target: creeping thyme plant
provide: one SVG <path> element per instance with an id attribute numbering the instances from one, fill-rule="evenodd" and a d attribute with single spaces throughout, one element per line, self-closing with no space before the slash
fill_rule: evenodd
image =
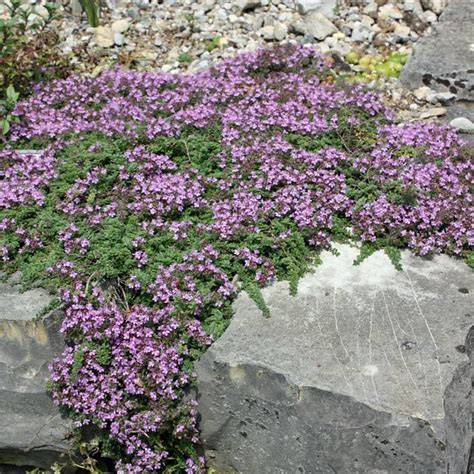
<path id="1" fill-rule="evenodd" d="M 62 355 L 52 363 L 52 397 L 73 415 L 77 427 L 96 433 L 102 456 L 114 460 L 116 472 L 202 472 L 205 462 L 199 455 L 199 436 L 192 390 L 193 362 L 224 329 L 231 315 L 231 303 L 240 288 L 248 291 L 267 317 L 269 315 L 259 289 L 277 279 L 289 279 L 294 292 L 298 280 L 334 241 L 360 241 L 361 258 L 383 248 L 397 265 L 402 247 L 424 257 L 442 252 L 472 261 L 474 211 L 472 193 L 474 164 L 468 150 L 452 129 L 434 124 L 397 124 L 375 94 L 358 87 L 329 84 L 330 62 L 309 48 L 288 46 L 245 54 L 190 76 L 111 70 L 96 78 L 74 77 L 49 83 L 28 100 L 19 102 L 13 113 L 19 117 L 1 151 L 0 227 L 3 268 L 9 273 L 20 270 L 26 285 L 41 285 L 56 292 L 65 314 L 61 329 L 68 343 Z M 42 152 L 18 152 L 26 148 Z"/>

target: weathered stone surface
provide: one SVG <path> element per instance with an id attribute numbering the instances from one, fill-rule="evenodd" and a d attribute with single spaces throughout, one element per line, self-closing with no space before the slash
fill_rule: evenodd
<path id="1" fill-rule="evenodd" d="M 68 450 L 68 444 L 64 436 L 70 429 L 70 422 L 60 416 L 59 412 L 46 392 L 46 383 L 49 377 L 48 366 L 53 357 L 62 351 L 63 343 L 59 333 L 59 312 L 51 313 L 42 320 L 33 320 L 39 311 L 48 305 L 51 298 L 45 290 L 36 289 L 21 293 L 19 285 L 1 284 L 0 291 L 0 464 L 20 466 L 24 465 L 47 468 Z"/>
<path id="2" fill-rule="evenodd" d="M 19 286 L 4 283 L 0 283 L 0 320 L 32 320 L 38 313 L 43 308 L 49 303 L 50 297 L 46 291 L 42 289 L 34 289 L 21 293 L 20 294 Z"/>
<path id="3" fill-rule="evenodd" d="M 464 117 L 458 117 L 450 121 L 450 125 L 455 128 L 463 132 L 467 132 L 474 133 L 474 123 Z"/>
<path id="4" fill-rule="evenodd" d="M 330 21 L 320 12 L 310 12 L 301 20 L 299 20 L 292 25 L 293 30 L 297 33 L 310 36 L 318 40 L 322 40 L 328 36 L 338 31 L 335 25 Z"/>
<path id="5" fill-rule="evenodd" d="M 447 91 L 456 94 L 458 101 L 474 103 L 474 3 L 470 0 L 451 0 L 441 16 L 439 23 L 434 26 L 432 34 L 422 38 L 416 43 L 413 55 L 404 69 L 401 76 L 402 83 L 411 88 L 415 89 L 425 85 L 439 92 Z M 466 105 L 462 113 L 457 109 L 455 114 L 474 120 L 474 107 Z M 458 109 L 462 104 L 458 103 Z"/>
<path id="6" fill-rule="evenodd" d="M 263 291 L 272 315 L 266 320 L 246 294 L 239 296 L 235 306 L 236 314 L 225 334 L 209 349 L 196 366 L 202 434 L 209 460 L 220 472 L 261 473 L 289 472 L 314 473 L 415 473 L 466 473 L 471 441 L 471 369 L 466 342 L 474 322 L 473 299 L 473 272 L 462 262 L 441 255 L 430 261 L 403 254 L 403 272 L 397 272 L 384 253 L 376 253 L 358 266 L 351 265 L 358 251 L 343 245 L 340 257 L 325 253 L 322 265 L 302 280 L 296 297 L 289 296 L 287 283 L 278 283 Z"/>
<path id="7" fill-rule="evenodd" d="M 112 47 L 114 44 L 114 33 L 110 27 L 106 26 L 98 26 L 95 30 L 95 41 L 98 46 L 106 48 Z"/>
<path id="8" fill-rule="evenodd" d="M 126 19 L 121 19 L 114 22 L 113 22 L 111 26 L 111 30 L 115 33 L 125 33 L 130 27 L 130 22 Z"/>
<path id="9" fill-rule="evenodd" d="M 337 6 L 336 0 L 296 0 L 296 4 L 298 11 L 302 14 L 306 14 L 311 11 L 319 11 L 327 15 L 331 14 Z"/>

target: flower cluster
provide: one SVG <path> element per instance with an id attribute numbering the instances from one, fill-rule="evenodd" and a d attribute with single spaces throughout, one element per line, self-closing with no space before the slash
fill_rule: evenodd
<path id="1" fill-rule="evenodd" d="M 196 412 L 194 407 L 176 406 L 183 388 L 189 381 L 189 375 L 182 371 L 183 359 L 187 354 L 189 338 L 207 341 L 196 321 L 184 334 L 177 319 L 172 316 L 172 306 L 161 309 L 152 309 L 139 305 L 126 312 L 113 303 L 106 303 L 100 297 L 97 305 L 85 302 L 73 303 L 67 308 L 62 331 L 66 333 L 73 331 L 81 334 L 81 342 L 76 342 L 67 347 L 61 357 L 52 364 L 52 381 L 63 388 L 53 394 L 56 402 L 75 411 L 80 421 L 75 424 L 82 426 L 92 423 L 110 433 L 111 439 L 121 444 L 126 452 L 128 461 L 119 461 L 116 471 L 130 473 L 159 472 L 169 454 L 166 450 L 153 449 L 153 441 L 158 442 L 161 434 L 168 426 L 171 413 L 175 420 L 179 412 L 179 423 L 175 428 L 181 437 L 188 436 L 197 442 Z M 147 409 L 142 408 L 144 399 L 147 403 Z"/>
<path id="2" fill-rule="evenodd" d="M 45 151 L 39 154 L 34 152 L 26 152 L 20 153 L 7 149 L 0 151 L 0 160 L 1 164 L 0 173 L 2 180 L 2 185 L 0 189 L 0 208 L 9 208 L 26 202 L 33 201 L 41 205 L 45 203 L 45 197 L 42 190 L 56 175 L 54 153 L 59 145 L 49 147 Z"/>
<path id="3" fill-rule="evenodd" d="M 193 379 L 192 363 L 225 327 L 237 289 L 243 286 L 262 306 L 258 288 L 281 277 L 296 281 L 323 248 L 329 248 L 334 238 L 359 239 L 363 244 L 394 249 L 407 248 L 422 256 L 442 252 L 471 259 L 474 241 L 473 162 L 466 147 L 452 129 L 437 125 L 415 124 L 397 125 L 377 96 L 358 87 L 345 88 L 326 80 L 331 73 L 331 61 L 316 54 L 311 48 L 288 46 L 245 54 L 190 76 L 110 70 L 95 78 L 73 77 L 44 86 L 34 97 L 19 103 L 15 111 L 22 121 L 12 127 L 10 139 L 1 152 L 0 248 L 7 271 L 22 270 L 34 281 L 44 281 L 45 274 L 55 282 L 66 309 L 62 328 L 68 344 L 63 354 L 51 365 L 55 401 L 75 413 L 78 425 L 92 425 L 111 438 L 118 473 L 156 472 L 170 468 L 187 473 L 202 472 L 204 463 L 197 453 L 196 406 L 186 391 Z M 29 142 L 48 144 L 42 153 L 24 154 L 15 150 Z"/>

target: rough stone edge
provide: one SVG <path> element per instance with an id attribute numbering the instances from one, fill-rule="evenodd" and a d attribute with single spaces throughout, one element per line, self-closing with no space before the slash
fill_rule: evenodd
<path id="1" fill-rule="evenodd" d="M 57 445 L 43 445 L 36 448 L 26 449 L 6 449 L 0 448 L 0 474 L 8 473 L 7 468 L 17 469 L 18 468 L 36 468 L 49 469 L 56 462 L 66 463 L 64 470 L 65 473 L 71 473 L 76 471 L 69 462 L 68 456 L 72 454 L 67 435 L 71 433 L 65 430 L 63 440 L 63 448 L 59 449 Z M 52 310 L 37 321 L 43 323 L 48 336 L 53 332 L 59 332 L 64 313 L 62 305 L 61 307 Z M 60 355 L 63 351 L 63 347 L 56 338 L 48 338 L 51 342 L 56 341 L 51 346 L 52 350 L 56 355 Z M 58 407 L 58 415 L 48 421 L 52 422 L 58 416 L 64 420 L 69 420 L 68 423 L 72 431 L 72 420 L 60 412 Z M 33 467 L 31 462 L 33 454 L 36 461 Z M 45 387 L 44 395 L 52 400 L 48 394 Z M 30 320 L 17 320 L 21 322 L 28 321 L 35 321 L 35 318 Z M 7 321 L 18 322 L 15 320 L 5 320 Z M 19 283 L 12 282 L 14 285 Z M 43 428 L 47 426 L 46 423 Z"/>
<path id="2" fill-rule="evenodd" d="M 452 376 L 443 393 L 444 419 L 444 427 L 436 419 L 432 420 L 418 419 L 409 414 L 388 412 L 379 407 L 373 407 L 346 394 L 334 392 L 323 387 L 299 385 L 291 376 L 272 366 L 245 363 L 233 365 L 216 360 L 216 353 L 211 346 L 195 365 L 198 382 L 196 393 L 202 407 L 203 395 L 206 389 L 217 390 L 214 373 L 218 376 L 220 382 L 232 386 L 241 373 L 243 379 L 250 372 L 266 372 L 279 380 L 279 388 L 285 388 L 296 397 L 296 403 L 300 398 L 302 393 L 326 393 L 351 403 L 359 404 L 374 412 L 376 419 L 386 417 L 388 421 L 385 425 L 376 425 L 380 427 L 389 426 L 393 416 L 404 418 L 410 422 L 407 428 L 408 434 L 413 423 L 436 426 L 436 432 L 431 430 L 431 437 L 435 438 L 437 444 L 442 445 L 449 450 L 445 459 L 448 472 L 463 473 L 472 473 L 474 466 L 474 400 L 473 396 L 474 376 L 474 324 L 466 329 L 464 349 L 466 360 L 459 362 L 452 372 Z M 209 457 L 209 464 L 223 474 L 230 474 L 239 472 L 232 463 L 232 452 L 223 452 L 224 462 L 213 462 L 218 447 L 217 443 L 219 435 L 231 418 L 231 413 L 223 423 L 216 423 L 212 418 L 205 421 L 201 418 L 201 431 L 204 446 Z M 257 398 L 253 385 L 246 384 L 246 393 Z M 279 399 L 272 396 L 258 398 L 269 403 L 277 403 Z M 470 398 L 467 407 L 463 407 L 462 403 L 465 398 Z M 207 409 L 212 413 L 212 404 L 208 404 Z M 459 421 L 464 419 L 465 423 L 460 428 Z M 458 435 L 465 432 L 465 436 Z M 267 384 L 267 389 L 271 386 Z"/>

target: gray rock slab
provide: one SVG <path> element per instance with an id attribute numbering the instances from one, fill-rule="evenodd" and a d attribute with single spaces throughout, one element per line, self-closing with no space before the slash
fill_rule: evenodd
<path id="1" fill-rule="evenodd" d="M 37 289 L 21 292 L 21 286 L 3 282 L 0 287 L 0 465 L 31 466 L 47 469 L 63 454 L 69 449 L 66 435 L 71 429 L 70 421 L 62 417 L 46 391 L 46 384 L 49 378 L 48 365 L 55 356 L 62 352 L 64 344 L 59 332 L 61 312 L 57 311 L 50 314 L 41 320 L 33 320 L 38 312 L 50 303 L 51 297 L 45 290 Z M 7 467 L 1 468 L 7 473 Z"/>
<path id="2" fill-rule="evenodd" d="M 21 292 L 21 285 L 13 285 L 6 283 L 0 283 L 0 320 L 31 320 L 45 307 L 49 304 L 51 298 L 47 291 L 37 288 Z"/>
<path id="3" fill-rule="evenodd" d="M 235 304 L 235 315 L 227 331 L 203 356 L 196 366 L 202 434 L 209 461 L 221 472 L 262 473 L 447 473 L 464 473 L 467 469 L 472 434 L 470 352 L 471 328 L 474 324 L 473 273 L 463 262 L 441 256 L 426 260 L 403 253 L 403 271 L 397 271 L 382 252 L 374 254 L 358 266 L 352 265 L 358 250 L 341 245 L 339 256 L 324 253 L 322 265 L 301 280 L 297 296 L 290 296 L 287 282 L 279 282 L 264 290 L 263 295 L 271 310 L 271 317 L 266 320 L 246 294 L 241 294 Z"/>
<path id="4" fill-rule="evenodd" d="M 448 114 L 451 119 L 453 115 L 462 116 L 474 121 L 474 108 L 470 103 L 474 102 L 474 0 L 450 0 L 438 22 L 433 28 L 433 32 L 419 40 L 414 47 L 414 52 L 403 71 L 400 78 L 402 83 L 413 90 L 424 85 L 440 92 L 448 91 L 456 94 L 458 102 L 456 106 L 458 110 Z"/>

